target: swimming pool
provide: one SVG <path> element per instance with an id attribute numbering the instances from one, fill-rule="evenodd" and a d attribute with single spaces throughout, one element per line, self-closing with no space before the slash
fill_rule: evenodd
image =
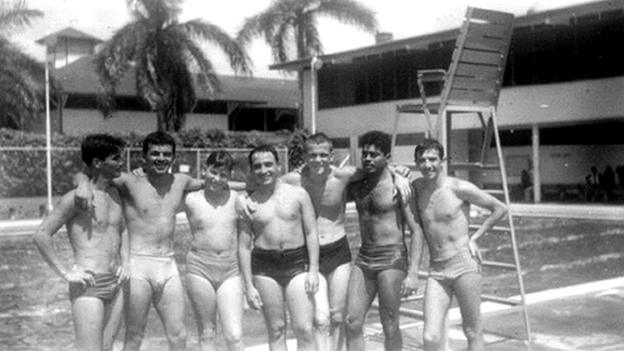
<path id="1" fill-rule="evenodd" d="M 516 227 L 526 292 L 533 292 L 585 282 L 624 276 L 624 221 L 600 221 L 553 218 L 542 219 L 532 218 L 517 218 Z M 0 241 L 0 308 L 0 350 L 71 350 L 74 338 L 66 286 L 44 262 L 28 236 L 0 238 Z M 514 272 L 485 269 L 484 292 L 507 296 L 518 294 Z M 492 233 L 482 239 L 481 246 L 486 258 L 492 260 L 511 261 L 511 248 L 508 241 Z M 247 345 L 266 343 L 266 333 L 260 312 L 246 311 L 244 322 L 244 340 Z M 151 310 L 143 350 L 167 350 L 166 341 L 156 314 Z M 184 257 L 190 239 L 187 225 L 178 225 L 176 237 L 177 258 L 181 271 L 185 270 Z M 197 337 L 191 310 L 187 311 L 188 350 L 197 350 Z M 53 243 L 64 259 L 70 260 L 71 251 L 64 233 L 59 233 Z M 356 217 L 350 214 L 347 226 L 353 251 L 359 244 Z"/>

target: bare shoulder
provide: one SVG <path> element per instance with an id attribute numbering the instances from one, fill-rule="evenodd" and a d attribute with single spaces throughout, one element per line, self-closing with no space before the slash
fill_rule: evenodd
<path id="1" fill-rule="evenodd" d="M 193 178 L 188 175 L 189 174 L 181 173 L 173 173 L 174 181 L 177 182 L 187 183 L 191 181 Z"/>
<path id="2" fill-rule="evenodd" d="M 447 180 L 447 182 L 446 186 L 453 190 L 453 191 L 463 193 L 463 192 L 480 191 L 480 189 L 474 184 L 468 181 L 459 178 L 447 176 L 446 182 Z"/>
<path id="3" fill-rule="evenodd" d="M 338 167 L 333 166 L 331 167 L 333 176 L 339 179 L 343 179 L 348 180 L 352 178 L 357 172 L 357 168 L 351 165 L 346 165 L 348 166 Z"/>
<path id="4" fill-rule="evenodd" d="M 295 185 L 301 185 L 301 174 L 298 172 L 293 171 L 286 174 L 281 177 L 281 180 L 288 184 Z"/>

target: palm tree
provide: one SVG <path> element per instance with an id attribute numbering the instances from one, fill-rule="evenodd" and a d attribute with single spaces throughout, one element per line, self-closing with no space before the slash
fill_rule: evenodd
<path id="1" fill-rule="evenodd" d="M 0 110 L 2 114 L 0 118 L 5 125 L 18 129 L 23 127 L 26 118 L 35 119 L 43 108 L 44 74 L 45 69 L 44 65 L 21 51 L 18 47 L 11 43 L 7 37 L 10 31 L 17 28 L 30 25 L 32 19 L 44 15 L 40 11 L 27 8 L 25 1 L 17 1 L 11 5 L 5 1 L 0 1 Z"/>
<path id="2" fill-rule="evenodd" d="M 354 0 L 274 0 L 272 4 L 264 11 L 252 17 L 246 19 L 236 38 L 243 46 L 248 45 L 255 37 L 262 36 L 271 49 L 274 60 L 280 63 L 295 59 L 300 59 L 322 54 L 323 50 L 317 26 L 318 17 L 330 17 L 342 23 L 354 26 L 371 33 L 375 33 L 377 29 L 377 22 L 373 11 Z M 300 94 L 300 104 L 303 100 L 303 88 L 302 71 L 298 71 L 298 75 Z M 299 125 L 301 126 L 301 108 Z"/>
<path id="3" fill-rule="evenodd" d="M 127 0 L 133 21 L 118 30 L 96 57 L 96 68 L 103 90 L 99 106 L 106 116 L 114 108 L 115 86 L 131 67 L 135 70 L 137 96 L 147 101 L 152 111 L 157 112 L 158 130 L 177 131 L 183 126 L 185 114 L 192 111 L 196 103 L 195 81 L 210 94 L 220 90 L 220 83 L 211 63 L 197 44 L 196 39 L 208 40 L 224 52 L 232 68 L 240 72 L 249 73 L 249 58 L 237 42 L 219 27 L 199 19 L 192 20 L 182 23 L 178 21 L 182 0 Z"/>

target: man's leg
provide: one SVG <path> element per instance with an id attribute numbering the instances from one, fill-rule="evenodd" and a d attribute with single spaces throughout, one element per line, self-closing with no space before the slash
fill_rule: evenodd
<path id="1" fill-rule="evenodd" d="M 286 288 L 286 299 L 291 318 L 292 327 L 297 339 L 297 349 L 300 351 L 313 351 L 317 350 L 316 346 L 314 328 L 314 318 L 315 312 L 314 301 L 314 297 L 306 292 L 305 287 L 307 272 L 302 272 L 291 279 Z M 322 283 L 321 288 L 326 289 L 326 284 Z M 327 343 L 323 346 L 327 348 Z"/>
<path id="2" fill-rule="evenodd" d="M 424 349 L 427 351 L 439 351 L 444 349 L 445 341 L 443 340 L 444 334 L 445 322 L 452 297 L 450 288 L 443 285 L 438 281 L 430 277 L 427 281 L 424 300 L 424 326 L 423 337 Z"/>
<path id="3" fill-rule="evenodd" d="M 125 320 L 126 328 L 123 351 L 136 351 L 140 348 L 144 334 L 147 321 L 147 317 L 152 298 L 152 290 L 150 284 L 146 281 L 142 279 L 130 278 L 124 290 Z"/>
<path id="4" fill-rule="evenodd" d="M 468 351 L 483 350 L 484 346 L 482 325 L 480 309 L 481 300 L 480 296 L 481 286 L 481 275 L 477 273 L 468 273 L 457 278 L 454 284 L 455 295 L 462 315 L 462 324 L 464 333 L 468 341 Z"/>
<path id="5" fill-rule="evenodd" d="M 269 347 L 271 351 L 287 351 L 286 340 L 286 319 L 284 307 L 284 293 L 282 287 L 272 278 L 260 275 L 254 275 L 254 284 L 260 295 L 262 302 L 262 309 L 268 334 L 269 342 Z"/>
<path id="6" fill-rule="evenodd" d="M 76 349 L 83 351 L 100 351 L 102 346 L 102 335 L 104 315 L 104 304 L 99 298 L 93 297 L 78 297 L 71 302 L 73 318 L 76 335 Z"/>
<path id="7" fill-rule="evenodd" d="M 198 333 L 200 348 L 201 351 L 215 350 L 216 322 L 216 294 L 211 283 L 205 279 L 195 274 L 186 274 L 186 281 L 187 291 L 190 302 L 194 312 Z"/>
<path id="8" fill-rule="evenodd" d="M 114 298 L 109 303 L 105 305 L 104 326 L 102 340 L 102 351 L 112 351 L 114 342 L 121 325 L 124 304 L 124 293 L 120 290 Z"/>
<path id="9" fill-rule="evenodd" d="M 330 326 L 330 307 L 328 297 L 328 285 L 323 275 L 319 273 L 319 283 L 318 290 L 314 296 L 313 302 L 314 304 L 314 317 L 313 321 L 314 331 L 317 348 L 319 350 L 330 350 L 329 328 Z"/>
<path id="10" fill-rule="evenodd" d="M 379 273 L 377 277 L 379 308 L 380 318 L 384 333 L 385 339 L 384 344 L 386 350 L 401 350 L 402 346 L 402 337 L 399 324 L 399 310 L 401 302 L 401 285 L 406 275 L 405 271 L 393 269 L 389 269 Z"/>
<path id="11" fill-rule="evenodd" d="M 221 284 L 217 292 L 217 305 L 221 322 L 224 337 L 227 343 L 229 351 L 241 351 L 244 349 L 242 341 L 242 328 L 243 306 L 243 292 L 241 276 L 237 275 L 229 278 Z"/>
<path id="12" fill-rule="evenodd" d="M 186 346 L 185 311 L 185 303 L 184 292 L 181 280 L 179 274 L 174 274 L 166 283 L 160 296 L 154 301 L 154 305 L 164 327 L 169 344 L 170 350 L 184 350 Z"/>
<path id="13" fill-rule="evenodd" d="M 347 348 L 351 351 L 361 351 L 365 350 L 364 335 L 363 327 L 367 313 L 374 298 L 377 292 L 377 287 L 375 281 L 366 278 L 361 270 L 358 266 L 354 266 L 351 271 L 348 287 L 346 327 L 347 341 Z"/>
<path id="14" fill-rule="evenodd" d="M 329 295 L 330 319 L 330 339 L 332 350 L 338 351 L 342 350 L 345 344 L 345 324 L 348 288 L 349 284 L 349 278 L 351 270 L 351 263 L 346 263 L 339 266 L 329 274 L 327 283 Z"/>

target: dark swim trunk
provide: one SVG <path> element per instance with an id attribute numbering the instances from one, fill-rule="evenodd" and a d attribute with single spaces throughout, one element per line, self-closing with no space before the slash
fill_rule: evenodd
<path id="1" fill-rule="evenodd" d="M 270 277 L 283 287 L 286 287 L 292 278 L 301 273 L 307 272 L 309 261 L 307 247 L 303 246 L 298 248 L 283 250 L 269 250 L 258 248 L 252 249 L 252 274 Z"/>
<path id="2" fill-rule="evenodd" d="M 360 247 L 358 255 L 354 264 L 359 267 L 367 279 L 375 279 L 380 272 L 387 270 L 398 270 L 406 272 L 408 267 L 407 248 L 402 244 L 396 244 L 392 245 L 374 246 L 369 247 L 365 246 Z"/>
<path id="3" fill-rule="evenodd" d="M 319 261 L 319 272 L 325 276 L 326 276 L 335 270 L 339 266 L 346 263 L 350 263 L 352 258 L 350 248 L 346 235 L 340 239 L 328 244 L 320 246 Z"/>
<path id="4" fill-rule="evenodd" d="M 121 286 L 118 282 L 118 277 L 112 273 L 100 273 L 96 274 L 92 274 L 95 280 L 95 285 L 91 286 L 87 286 L 77 283 L 69 283 L 69 291 L 70 301 L 80 297 L 95 297 L 101 299 L 104 303 L 108 303 L 113 300 L 117 294 Z"/>
<path id="5" fill-rule="evenodd" d="M 447 284 L 452 285 L 456 279 L 465 274 L 470 273 L 475 273 L 480 274 L 481 270 L 480 264 L 477 261 L 470 253 L 468 250 L 464 250 L 447 259 L 439 261 L 430 261 L 429 277 L 438 281 L 442 284 Z"/>
<path id="6" fill-rule="evenodd" d="M 187 274 L 192 274 L 203 278 L 210 282 L 213 287 L 216 291 L 222 283 L 231 277 L 239 275 L 239 267 L 236 253 L 228 257 L 218 256 L 205 251 L 195 249 L 191 249 L 188 253 L 186 258 L 187 268 Z"/>

